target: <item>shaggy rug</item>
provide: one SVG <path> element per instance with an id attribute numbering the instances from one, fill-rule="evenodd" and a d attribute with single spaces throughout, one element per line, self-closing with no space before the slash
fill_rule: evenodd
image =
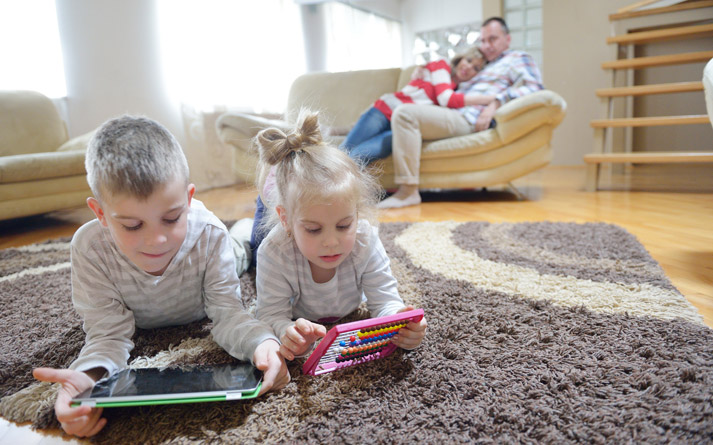
<path id="1" fill-rule="evenodd" d="M 703 325 L 699 314 L 671 284 L 657 264 L 634 237 L 620 227 L 603 224 L 543 223 L 491 224 L 487 223 L 383 223 L 380 231 L 405 301 L 425 310 L 429 327 L 422 347 L 410 352 L 399 350 L 386 359 L 319 376 L 301 376 L 301 360 L 289 364 L 292 380 L 286 389 L 247 401 L 104 409 L 109 425 L 94 439 L 99 443 L 216 443 L 220 442 L 361 443 L 535 443 L 704 443 L 713 438 L 713 330 Z M 71 305 L 68 242 L 64 240 L 0 251 L 0 415 L 15 422 L 32 422 L 36 428 L 57 428 L 52 409 L 55 386 L 33 381 L 31 369 L 38 366 L 66 367 L 75 358 L 83 343 L 81 324 Z M 210 340 L 208 320 L 181 327 L 138 331 L 130 366 L 157 366 L 188 363 L 220 363 L 231 359 Z M 254 272 L 242 276 L 244 303 L 250 307 L 255 298 Z M 364 318 L 368 314 L 361 308 L 348 319 Z"/>

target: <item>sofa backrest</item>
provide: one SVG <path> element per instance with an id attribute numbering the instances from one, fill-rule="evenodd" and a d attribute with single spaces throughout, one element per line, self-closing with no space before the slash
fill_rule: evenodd
<path id="1" fill-rule="evenodd" d="M 286 120 L 291 123 L 295 122 L 300 109 L 304 107 L 311 110 L 320 112 L 320 118 L 327 126 L 344 127 L 353 125 L 362 113 L 367 109 L 383 94 L 397 91 L 402 70 L 401 68 L 391 68 L 389 69 L 366 70 L 331 73 L 308 73 L 297 78 L 293 83 L 290 90 L 287 107 Z"/>
<path id="2" fill-rule="evenodd" d="M 51 100 L 42 94 L 34 91 L 17 91 L 0 91 L 0 156 L 47 152 L 54 151 L 69 138 L 66 126 Z"/>

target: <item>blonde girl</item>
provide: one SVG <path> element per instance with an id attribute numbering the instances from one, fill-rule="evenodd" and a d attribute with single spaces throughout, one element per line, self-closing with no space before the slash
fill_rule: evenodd
<path id="1" fill-rule="evenodd" d="M 256 137 L 260 158 L 259 186 L 275 224 L 259 247 L 257 258 L 257 318 L 271 325 L 281 342 L 280 353 L 289 360 L 308 352 L 315 341 L 327 333 L 322 323 L 333 323 L 356 309 L 365 298 L 372 317 L 389 315 L 413 308 L 404 304 L 398 293 L 396 281 L 391 272 L 389 261 L 375 226 L 371 224 L 380 193 L 380 186 L 362 167 L 341 150 L 322 141 L 317 114 L 302 111 L 295 130 L 286 134 L 275 128 L 263 130 Z M 425 336 L 426 319 L 418 323 L 411 323 L 394 338 L 395 344 L 406 349 L 416 348 Z"/>

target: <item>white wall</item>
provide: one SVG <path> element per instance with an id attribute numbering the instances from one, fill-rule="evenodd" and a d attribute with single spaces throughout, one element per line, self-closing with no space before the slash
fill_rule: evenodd
<path id="1" fill-rule="evenodd" d="M 70 135 L 75 136 L 94 129 L 107 119 L 125 113 L 145 115 L 162 123 L 183 143 L 185 139 L 178 105 L 170 102 L 163 86 L 154 0 L 57 0 L 56 4 L 67 84 L 67 112 L 69 117 Z"/>

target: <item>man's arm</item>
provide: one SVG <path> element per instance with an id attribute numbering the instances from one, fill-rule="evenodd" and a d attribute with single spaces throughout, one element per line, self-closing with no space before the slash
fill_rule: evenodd
<path id="1" fill-rule="evenodd" d="M 518 57 L 514 57 L 511 61 L 508 68 L 508 75 L 511 85 L 502 92 L 497 94 L 495 98 L 501 105 L 509 101 L 526 95 L 544 89 L 540 72 L 534 61 L 530 55 L 525 53 L 519 53 Z"/>
<path id="2" fill-rule="evenodd" d="M 496 97 L 495 95 L 475 94 L 469 94 L 464 97 L 465 106 L 488 105 L 494 101 Z"/>

